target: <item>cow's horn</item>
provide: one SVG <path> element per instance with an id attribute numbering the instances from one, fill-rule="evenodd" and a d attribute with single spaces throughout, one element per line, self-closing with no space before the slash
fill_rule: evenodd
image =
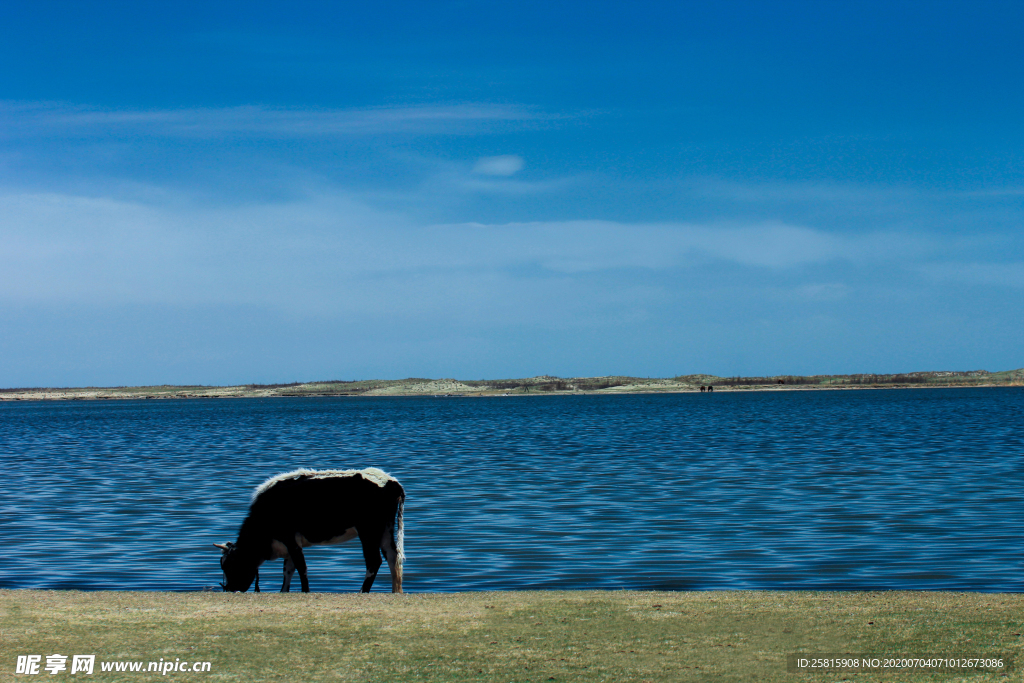
<path id="1" fill-rule="evenodd" d="M 228 550 L 229 548 L 228 544 L 222 543 L 213 543 L 214 547 L 215 547 L 222 550 Z"/>

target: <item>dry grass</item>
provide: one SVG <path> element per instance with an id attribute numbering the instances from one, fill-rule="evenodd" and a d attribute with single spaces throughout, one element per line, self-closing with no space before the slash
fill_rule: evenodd
<path id="1" fill-rule="evenodd" d="M 138 680 L 155 674 L 101 673 L 100 660 L 202 660 L 212 662 L 212 673 L 169 673 L 168 678 L 253 681 L 659 681 L 1008 680 L 999 674 L 789 674 L 784 661 L 787 653 L 961 654 L 1020 655 L 1024 595 L 897 592 L 871 593 L 801 592 L 519 592 L 439 594 L 262 594 L 24 591 L 0 590 L 0 633 L 4 654 L 0 678 L 12 680 L 17 654 L 97 654 L 96 680 Z M 1021 680 L 1017 670 L 1008 679 Z"/>

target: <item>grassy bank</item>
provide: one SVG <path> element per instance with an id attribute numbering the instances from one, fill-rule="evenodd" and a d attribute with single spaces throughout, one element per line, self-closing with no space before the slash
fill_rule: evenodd
<path id="1" fill-rule="evenodd" d="M 443 594 L 264 594 L 19 591 L 0 590 L 0 630 L 3 646 L 0 680 L 26 679 L 13 674 L 17 654 L 52 654 L 97 654 L 95 680 L 138 680 L 155 678 L 155 673 L 102 673 L 99 661 L 211 661 L 211 673 L 169 673 L 166 679 L 286 681 L 648 681 L 1021 680 L 1019 667 L 1006 676 L 997 673 L 787 674 L 785 655 L 792 653 L 856 653 L 886 655 L 1021 655 L 1024 595 L 896 592 L 870 593 L 800 592 L 518 592 Z"/>

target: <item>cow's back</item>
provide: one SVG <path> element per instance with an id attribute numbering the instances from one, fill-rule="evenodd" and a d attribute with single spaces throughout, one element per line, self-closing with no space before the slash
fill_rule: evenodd
<path id="1" fill-rule="evenodd" d="M 250 508 L 250 516 L 259 521 L 277 537 L 299 533 L 311 543 L 324 542 L 353 527 L 377 526 L 385 521 L 394 522 L 399 498 L 405 494 L 400 484 L 391 477 L 365 478 L 360 472 L 300 471 L 291 476 L 280 475 L 259 488 Z"/>

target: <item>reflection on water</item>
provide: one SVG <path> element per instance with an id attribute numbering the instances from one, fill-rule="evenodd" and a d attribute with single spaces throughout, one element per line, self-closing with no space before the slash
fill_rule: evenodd
<path id="1" fill-rule="evenodd" d="M 545 588 L 718 589 L 929 589 L 1021 591 L 1024 529 L 1024 390 L 970 389 L 481 398 L 469 399 L 400 398 L 271 399 L 0 404 L 0 459 L 6 479 L 0 492 L 0 587 L 193 590 L 221 580 L 215 542 L 234 539 L 253 487 L 271 475 L 299 467 L 342 468 L 383 467 L 406 487 L 406 587 L 409 592 Z M 306 551 L 314 591 L 358 591 L 364 571 L 358 541 L 344 546 Z M 277 589 L 281 562 L 263 567 L 263 588 Z M 374 589 L 390 590 L 390 579 L 382 573 Z"/>

